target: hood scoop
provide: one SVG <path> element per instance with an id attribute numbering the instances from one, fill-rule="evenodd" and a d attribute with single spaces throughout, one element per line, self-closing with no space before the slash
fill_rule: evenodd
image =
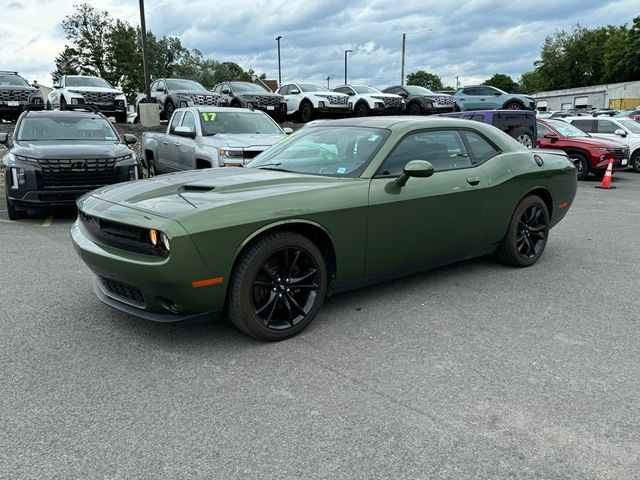
<path id="1" fill-rule="evenodd" d="M 178 193 L 204 193 L 209 192 L 215 189 L 215 187 L 210 185 L 187 184 L 182 186 L 178 189 Z"/>

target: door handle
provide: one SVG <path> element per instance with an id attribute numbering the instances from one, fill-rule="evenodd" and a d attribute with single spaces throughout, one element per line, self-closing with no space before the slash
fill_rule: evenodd
<path id="1" fill-rule="evenodd" d="M 164 145 L 168 145 L 168 141 L 164 141 L 162 142 Z"/>
<path id="2" fill-rule="evenodd" d="M 180 143 L 179 142 L 175 142 L 174 145 L 176 146 L 180 146 Z"/>
<path id="3" fill-rule="evenodd" d="M 470 177 L 465 180 L 470 184 L 470 185 L 475 186 L 479 184 L 480 182 L 480 178 L 478 177 Z"/>

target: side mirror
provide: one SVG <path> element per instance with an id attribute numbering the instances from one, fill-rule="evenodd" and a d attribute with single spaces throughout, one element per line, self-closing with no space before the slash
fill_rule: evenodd
<path id="1" fill-rule="evenodd" d="M 184 126 L 180 126 L 175 128 L 174 133 L 176 135 L 191 138 L 195 138 L 196 135 L 194 130 L 193 130 L 189 127 Z"/>
<path id="2" fill-rule="evenodd" d="M 288 135 L 292 133 L 293 133 L 293 129 L 289 127 L 284 127 L 283 129 L 284 133 Z"/>
<path id="3" fill-rule="evenodd" d="M 6 133 L 0 133 L 0 144 L 6 145 L 8 142 L 8 134 Z"/>
<path id="4" fill-rule="evenodd" d="M 137 143 L 137 138 L 135 135 L 131 134 L 124 134 L 124 140 L 127 145 L 133 144 Z"/>
<path id="5" fill-rule="evenodd" d="M 493 95 L 495 96 L 499 96 L 502 94 L 499 92 L 494 92 Z"/>
<path id="6" fill-rule="evenodd" d="M 404 186 L 410 177 L 424 178 L 432 176 L 434 172 L 433 166 L 430 162 L 422 160 L 412 160 L 407 163 L 403 169 L 403 174 L 395 180 L 395 183 L 400 186 Z"/>
<path id="7" fill-rule="evenodd" d="M 556 134 L 552 132 L 548 132 L 544 134 L 543 137 L 552 140 L 558 140 L 559 138 L 560 137 Z"/>
<path id="8" fill-rule="evenodd" d="M 54 84 L 52 88 L 55 89 L 60 89 L 61 87 L 61 85 L 59 84 Z"/>
<path id="9" fill-rule="evenodd" d="M 616 129 L 614 133 L 614 134 L 624 138 L 625 136 L 626 138 L 627 134 L 624 129 Z"/>
<path id="10" fill-rule="evenodd" d="M 226 88 L 223 88 L 221 92 L 222 94 L 227 95 L 231 94 L 231 93 L 230 89 Z"/>
<path id="11" fill-rule="evenodd" d="M 300 94 L 300 90 L 298 89 L 291 89 L 289 92 L 289 94 Z"/>

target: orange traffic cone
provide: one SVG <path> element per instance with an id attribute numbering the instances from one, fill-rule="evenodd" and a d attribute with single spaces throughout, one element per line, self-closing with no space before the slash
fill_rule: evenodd
<path id="1" fill-rule="evenodd" d="M 604 176 L 603 178 L 600 186 L 596 186 L 595 188 L 608 189 L 615 189 L 616 187 L 611 185 L 613 169 L 613 160 L 610 160 Z"/>

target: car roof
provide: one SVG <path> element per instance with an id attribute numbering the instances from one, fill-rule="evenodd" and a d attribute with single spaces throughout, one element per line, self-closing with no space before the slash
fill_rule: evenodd
<path id="1" fill-rule="evenodd" d="M 451 127 L 472 126 L 477 129 L 477 125 L 483 125 L 475 121 L 441 116 L 381 116 L 379 117 L 354 117 L 342 119 L 319 121 L 308 127 L 325 126 L 356 127 L 385 128 L 390 129 L 397 127 L 420 128 L 439 127 Z"/>
<path id="2" fill-rule="evenodd" d="M 253 110 L 246 108 L 229 107 L 211 106 L 192 106 L 190 107 L 183 107 L 175 110 L 178 111 L 192 111 L 194 110 L 198 112 L 214 112 L 218 113 L 222 112 L 237 113 L 250 113 L 260 115 L 268 115 L 260 110 Z"/>
<path id="3" fill-rule="evenodd" d="M 44 117 L 51 118 L 62 118 L 66 116 L 84 116 L 90 118 L 105 118 L 102 114 L 88 111 L 70 110 L 28 110 L 23 114 L 26 116 Z"/>

